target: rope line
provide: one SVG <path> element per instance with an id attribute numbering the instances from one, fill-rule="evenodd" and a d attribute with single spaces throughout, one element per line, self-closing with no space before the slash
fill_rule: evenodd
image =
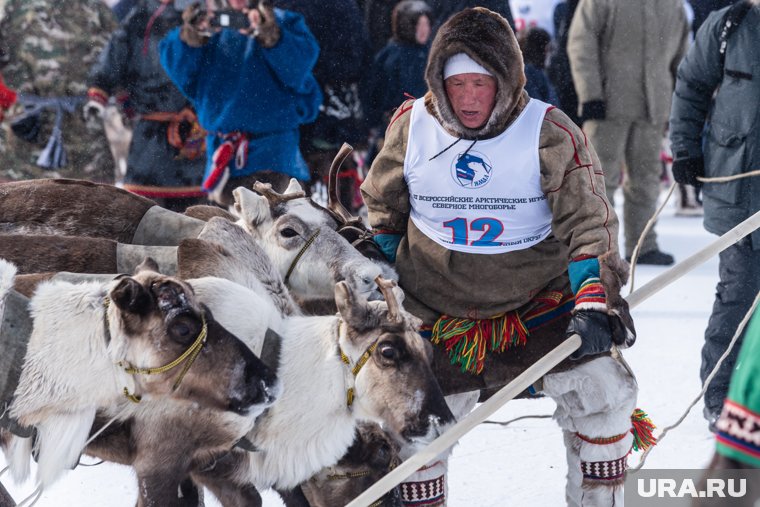
<path id="1" fill-rule="evenodd" d="M 677 421 L 673 424 L 664 428 L 662 432 L 658 435 L 658 444 L 661 443 L 663 438 L 670 430 L 675 428 L 681 424 L 694 406 L 701 400 L 710 384 L 723 362 L 728 356 L 743 332 L 746 325 L 760 302 L 760 293 L 759 291 L 752 305 L 740 323 L 730 343 L 726 350 L 720 358 L 714 368 L 706 379 L 700 392 Z M 650 446 L 642 455 L 638 464 L 634 467 L 628 469 L 632 471 L 636 471 L 642 468 L 647 458 L 649 453 L 655 446 Z"/>

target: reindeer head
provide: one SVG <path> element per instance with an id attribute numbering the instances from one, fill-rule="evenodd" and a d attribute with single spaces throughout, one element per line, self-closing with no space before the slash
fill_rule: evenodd
<path id="1" fill-rule="evenodd" d="M 357 296 L 345 282 L 337 283 L 335 293 L 336 301 L 342 321 L 339 344 L 355 376 L 353 408 L 359 417 L 382 422 L 385 428 L 399 440 L 412 444 L 424 444 L 438 436 L 444 426 L 454 420 L 432 371 L 432 347 L 417 333 L 422 321 L 403 310 L 400 303 L 404 295 L 395 283 L 378 278 L 376 281 L 387 301 L 369 301 Z"/>
<path id="2" fill-rule="evenodd" d="M 300 486 L 312 507 L 328 507 L 347 504 L 393 469 L 400 463 L 399 444 L 374 423 L 362 422 L 357 425 L 355 441 L 336 465 L 325 468 Z M 382 507 L 402 507 L 399 489 L 395 488 L 383 497 Z"/>
<path id="3" fill-rule="evenodd" d="M 125 276 L 115 281 L 109 293 L 109 321 L 115 338 L 110 351 L 123 363 L 129 363 L 132 369 L 127 371 L 135 378 L 135 394 L 166 395 L 194 400 L 205 407 L 234 412 L 243 415 L 257 415 L 274 402 L 279 388 L 274 373 L 239 340 L 215 321 L 209 310 L 198 302 L 190 286 L 179 279 L 162 275 L 149 269 L 141 269 L 133 277 Z"/>
<path id="4" fill-rule="evenodd" d="M 292 180 L 291 185 L 284 194 L 275 193 L 268 185 L 257 183 L 255 187 L 259 194 L 241 187 L 232 192 L 236 200 L 234 210 L 239 218 L 238 223 L 256 238 L 293 292 L 302 297 L 332 297 L 336 281 L 346 281 L 361 294 L 379 296 L 374 279 L 379 275 L 387 273 L 381 264 L 364 257 L 335 231 L 336 223 L 324 210 L 305 197 L 296 180 Z"/>

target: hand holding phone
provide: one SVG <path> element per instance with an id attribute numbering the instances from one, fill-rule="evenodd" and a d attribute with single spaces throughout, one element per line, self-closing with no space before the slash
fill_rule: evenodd
<path id="1" fill-rule="evenodd" d="M 251 28 L 251 23 L 248 14 L 242 11 L 231 9 L 227 9 L 225 10 L 215 11 L 210 20 L 210 26 L 216 28 L 229 28 L 237 30 L 245 30 Z"/>

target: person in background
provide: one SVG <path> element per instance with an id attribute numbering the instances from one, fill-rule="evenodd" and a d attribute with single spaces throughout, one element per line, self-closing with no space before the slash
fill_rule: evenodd
<path id="1" fill-rule="evenodd" d="M 364 23 L 367 28 L 369 36 L 369 45 L 370 54 L 375 55 L 386 45 L 392 36 L 391 18 L 393 9 L 401 0 L 363 0 L 360 6 L 363 12 L 364 19 Z"/>
<path id="2" fill-rule="evenodd" d="M 193 105 L 201 125 L 206 130 L 207 162 L 202 188 L 212 200 L 225 207 L 233 204 L 232 191 L 239 186 L 251 187 L 254 181 L 269 182 L 279 193 L 285 190 L 291 177 L 308 182 L 309 171 L 299 149 L 299 126 L 315 120 L 323 97 L 312 73 L 319 51 L 317 43 L 300 14 L 273 8 L 263 2 L 256 8 L 244 0 L 229 0 L 230 7 L 247 14 L 249 26 L 243 29 L 223 28 L 212 33 L 210 29 L 211 5 L 205 13 L 198 4 L 191 5 L 183 13 L 183 24 L 169 32 L 159 45 L 161 63 L 171 79 Z"/>
<path id="3" fill-rule="evenodd" d="M 567 47 L 569 28 L 579 0 L 567 0 L 558 4 L 555 10 L 555 37 L 547 70 L 547 74 L 557 93 L 560 107 L 576 124 L 580 125 L 580 119 L 578 115 L 578 101 L 567 52 Z"/>
<path id="4" fill-rule="evenodd" d="M 737 6 L 745 6 L 743 19 L 730 21 L 735 30 L 728 38 L 722 39 L 731 7 L 713 12 L 702 25 L 693 44 L 679 66 L 670 119 L 670 142 L 674 159 L 672 169 L 676 182 L 702 188 L 705 229 L 714 234 L 721 235 L 760 210 L 760 178 L 752 176 L 725 182 L 701 182 L 699 178 L 738 176 L 760 168 L 757 163 L 760 158 L 760 109 L 755 107 L 760 97 L 760 52 L 760 0 L 751 0 Z M 712 371 L 723 354 L 760 288 L 760 231 L 756 230 L 719 254 L 719 280 L 712 312 L 705 333 L 700 376 L 703 382 Z M 704 414 L 712 429 L 721 411 L 739 348 L 737 344 L 723 363 L 705 393 Z M 719 49 L 724 41 L 726 49 L 723 58 Z"/>
<path id="5" fill-rule="evenodd" d="M 429 0 L 435 18 L 433 26 L 435 34 L 439 27 L 455 14 L 465 9 L 478 6 L 486 8 L 499 14 L 504 17 L 513 31 L 516 29 L 512 10 L 508 0 Z"/>
<path id="6" fill-rule="evenodd" d="M 556 7 L 560 0 L 509 0 L 510 9 L 514 16 L 516 34 L 531 27 L 536 27 L 544 29 L 552 39 L 556 36 L 555 31 L 554 14 Z"/>
<path id="7" fill-rule="evenodd" d="M 545 71 L 545 64 L 551 48 L 551 37 L 546 30 L 536 27 L 531 27 L 518 32 L 517 37 L 525 64 L 526 84 L 526 92 L 532 97 L 556 106 L 560 106 L 557 94 Z"/>
<path id="8" fill-rule="evenodd" d="M 0 74 L 0 123 L 4 120 L 4 116 L 6 111 L 16 102 L 17 98 L 16 92 L 7 87 L 3 78 Z"/>
<path id="9" fill-rule="evenodd" d="M 752 477 L 741 473 L 737 474 L 737 470 L 760 469 L 760 443 L 756 437 L 760 423 L 760 309 L 756 308 L 746 328 L 742 345 L 731 378 L 727 394 L 722 411 L 715 425 L 716 433 L 716 450 L 697 487 L 699 491 L 703 491 L 708 481 L 724 478 L 737 479 L 743 483 L 741 501 L 734 500 L 731 505 L 760 506 L 760 481 L 742 479 Z M 713 507 L 727 503 L 705 498 L 692 503 L 692 507 Z"/>
<path id="10" fill-rule="evenodd" d="M 344 142 L 351 144 L 358 151 L 364 148 L 367 138 L 367 128 L 360 93 L 360 81 L 370 65 L 370 57 L 368 38 L 361 11 L 354 0 L 334 0 L 330 2 L 315 2 L 311 0 L 277 0 L 276 6 L 302 15 L 319 45 L 320 51 L 313 73 L 320 87 L 324 99 L 316 120 L 301 127 L 301 151 L 310 169 L 312 186 L 319 182 L 327 182 L 329 167 Z M 356 211 L 361 204 L 357 201 L 360 178 L 354 158 L 349 158 L 343 165 L 338 175 L 339 194 L 342 203 L 349 211 Z"/>
<path id="11" fill-rule="evenodd" d="M 139 0 L 119 0 L 112 3 L 111 8 L 117 20 L 121 23 L 131 10 L 139 4 Z"/>
<path id="12" fill-rule="evenodd" d="M 571 334 L 580 334 L 582 346 L 543 379 L 538 389 L 558 402 L 555 418 L 564 431 L 569 471 L 566 492 L 568 505 L 607 506 L 621 504 L 626 459 L 634 439 L 631 430 L 637 390 L 632 372 L 608 353 L 614 346 L 627 347 L 635 342 L 635 329 L 620 289 L 627 279 L 628 265 L 620 257 L 617 243 L 618 219 L 602 191 L 603 173 L 593 148 L 576 125 L 559 109 L 526 95 L 522 56 L 513 32 L 503 17 L 482 7 L 461 11 L 445 22 L 433 39 L 425 75 L 429 90 L 424 97 L 402 103 L 389 124 L 383 146 L 361 187 L 376 241 L 396 269 L 405 294 L 404 307 L 423 321 L 422 332 L 432 341 L 434 372 L 457 418 L 474 408 L 481 390 L 501 387 Z M 440 457 L 400 484 L 404 505 L 446 505 L 446 459 Z"/>
<path id="13" fill-rule="evenodd" d="M 624 255 L 630 260 L 647 223 L 655 213 L 660 190 L 662 167 L 659 158 L 661 143 L 666 128 L 676 68 L 687 47 L 689 30 L 681 0 L 580 0 L 570 27 L 568 51 L 574 82 L 580 104 L 579 113 L 584 131 L 597 151 L 604 170 L 607 198 L 613 204 L 615 191 L 623 184 Z M 666 266 L 674 263 L 673 256 L 660 250 L 654 228 L 643 238 L 637 263 Z"/>
<path id="14" fill-rule="evenodd" d="M 405 100 L 405 96 L 420 97 L 428 90 L 424 78 L 424 70 L 428 55 L 431 30 L 431 10 L 428 4 L 422 0 L 403 0 L 394 8 L 391 22 L 393 37 L 383 49 L 376 55 L 365 86 L 365 96 L 364 100 L 369 126 L 371 130 L 371 137 L 381 144 L 381 137 L 393 111 Z M 371 163 L 374 156 L 368 156 L 367 163 Z M 369 150 L 375 155 L 377 151 Z"/>
<path id="15" fill-rule="evenodd" d="M 205 196 L 200 187 L 205 167 L 205 136 L 187 99 L 173 84 L 162 67 L 158 55 L 158 43 L 171 29 L 182 24 L 181 13 L 174 8 L 171 0 L 140 0 L 112 36 L 97 63 L 90 69 L 88 99 L 84 109 L 86 119 L 102 118 L 109 96 L 126 93 L 134 120 L 132 124 L 132 135 L 123 187 L 136 194 L 152 199 L 166 208 L 182 212 L 188 206 L 205 202 Z"/>
<path id="16" fill-rule="evenodd" d="M 694 35 L 696 34 L 702 24 L 713 11 L 719 10 L 729 6 L 736 2 L 736 0 L 688 0 L 693 10 L 694 16 L 691 27 Z"/>
<path id="17" fill-rule="evenodd" d="M 756 309 L 746 328 L 745 336 L 732 374 L 726 399 L 720 416 L 716 424 L 716 458 L 711 465 L 717 465 L 716 461 L 724 460 L 722 468 L 734 469 L 747 468 L 760 468 L 760 444 L 754 436 L 760 427 L 760 311 Z M 751 497 L 755 502 L 760 501 L 759 482 L 754 482 L 755 497 Z"/>
<path id="18" fill-rule="evenodd" d="M 102 124 L 87 126 L 81 113 L 87 90 L 87 71 L 94 63 L 116 26 L 111 11 L 102 0 L 74 0 L 67 2 L 48 0 L 7 0 L 0 26 L 0 46 L 7 48 L 7 63 L 2 70 L 8 86 L 18 94 L 15 105 L 7 111 L 5 124 L 5 141 L 0 148 L 0 181 L 63 177 L 85 179 L 97 182 L 113 184 L 115 180 L 115 165 Z"/>

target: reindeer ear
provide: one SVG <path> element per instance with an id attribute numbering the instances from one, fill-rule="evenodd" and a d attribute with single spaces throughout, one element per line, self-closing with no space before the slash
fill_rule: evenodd
<path id="1" fill-rule="evenodd" d="M 269 204 L 266 198 L 258 194 L 253 191 L 241 186 L 232 191 L 235 202 L 232 211 L 245 225 L 248 230 L 252 232 L 258 226 L 271 216 Z"/>
<path id="2" fill-rule="evenodd" d="M 133 274 L 136 274 L 142 271 L 150 271 L 159 272 L 159 267 L 157 262 L 151 257 L 145 257 L 143 261 L 136 267 Z"/>
<path id="3" fill-rule="evenodd" d="M 136 314 L 143 315 L 147 314 L 150 310 L 152 306 L 152 297 L 148 290 L 133 278 L 129 277 L 123 277 L 115 288 L 111 290 L 109 296 L 111 300 L 117 307 L 123 311 Z"/>
<path id="4" fill-rule="evenodd" d="M 303 189 L 297 179 L 293 178 L 291 178 L 289 182 L 289 184 L 284 193 L 287 194 L 299 192 L 303 192 Z"/>

